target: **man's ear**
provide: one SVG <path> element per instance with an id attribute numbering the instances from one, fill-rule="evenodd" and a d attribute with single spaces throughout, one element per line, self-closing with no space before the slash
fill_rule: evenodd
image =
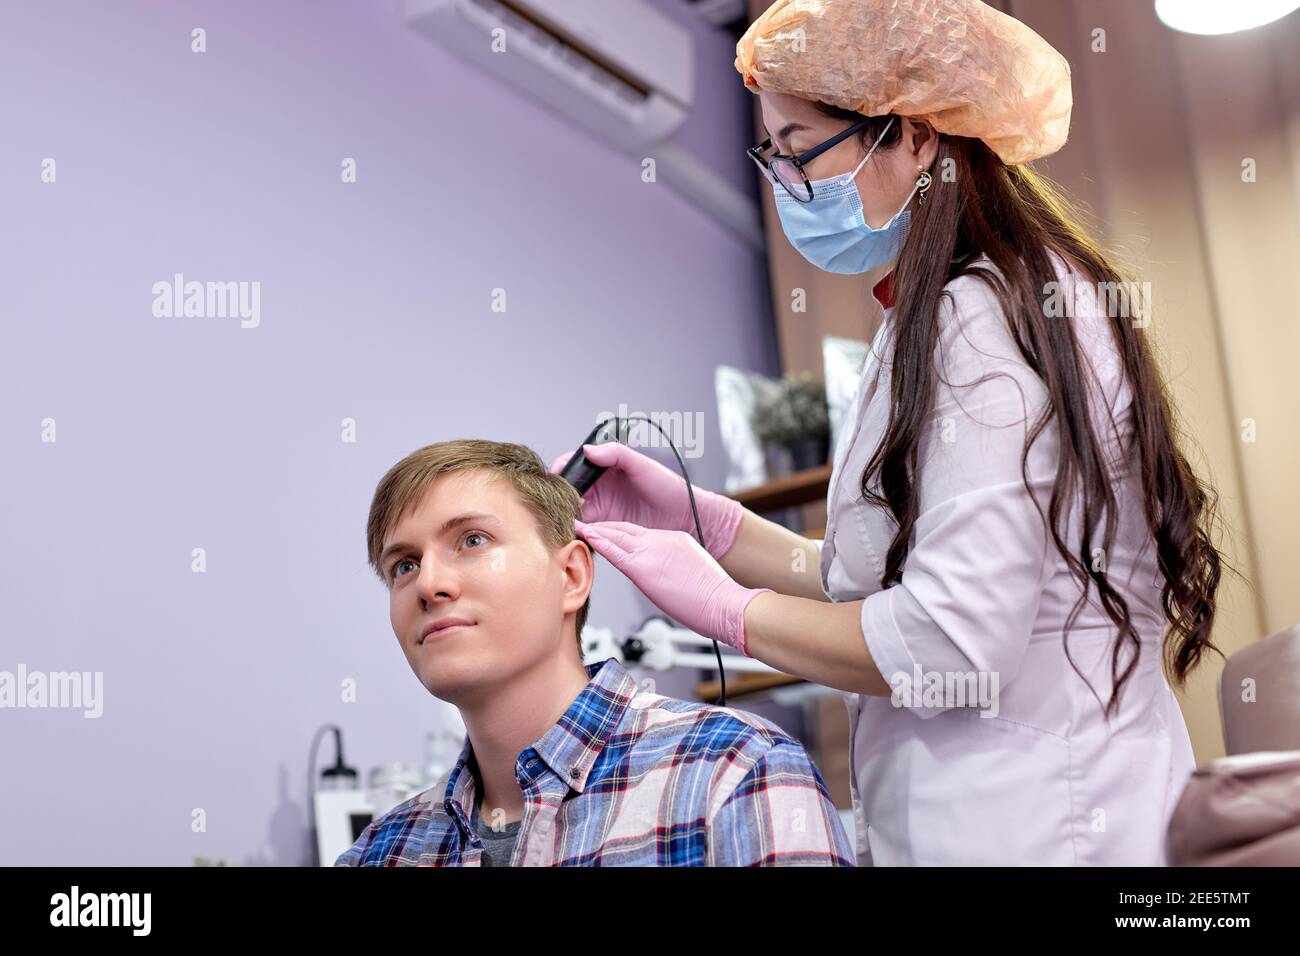
<path id="1" fill-rule="evenodd" d="M 594 561 L 589 546 L 579 538 L 561 547 L 562 568 L 565 574 L 564 595 L 564 608 L 566 612 L 579 610 L 587 600 L 594 583 Z"/>

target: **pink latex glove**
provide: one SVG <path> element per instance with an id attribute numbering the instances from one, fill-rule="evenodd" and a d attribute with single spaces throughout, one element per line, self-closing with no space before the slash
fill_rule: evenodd
<path id="1" fill-rule="evenodd" d="M 583 444 L 584 452 L 591 462 L 608 468 L 584 494 L 581 516 L 585 522 L 628 521 L 645 528 L 694 533 L 695 529 L 685 482 L 677 472 L 618 441 L 593 445 Z M 734 500 L 692 485 L 705 546 L 711 556 L 719 560 L 734 543 L 744 512 L 743 506 Z M 561 471 L 574 453 L 567 453 L 554 460 L 550 467 L 552 474 Z"/>
<path id="2" fill-rule="evenodd" d="M 620 521 L 589 523 L 577 521 L 575 527 L 582 538 L 635 584 L 650 601 L 683 626 L 705 637 L 720 641 L 747 655 L 744 613 L 749 602 L 760 593 L 772 591 L 768 588 L 750 589 L 736 583 L 692 535 L 679 531 L 646 528 Z"/>

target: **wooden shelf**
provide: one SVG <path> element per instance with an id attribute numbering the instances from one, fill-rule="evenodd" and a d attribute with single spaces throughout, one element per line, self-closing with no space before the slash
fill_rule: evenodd
<path id="1" fill-rule="evenodd" d="M 785 686 L 804 683 L 803 679 L 785 674 L 743 673 L 729 677 L 727 682 L 728 702 L 745 695 Z M 716 701 L 721 692 L 721 683 L 718 679 L 699 683 L 695 689 L 696 699 L 704 701 Z"/>
<path id="2" fill-rule="evenodd" d="M 829 463 L 815 468 L 797 472 L 753 488 L 727 495 L 758 514 L 826 500 L 833 468 Z"/>

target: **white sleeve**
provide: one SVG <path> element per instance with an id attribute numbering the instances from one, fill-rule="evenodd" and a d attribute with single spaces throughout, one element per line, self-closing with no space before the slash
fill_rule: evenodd
<path id="1" fill-rule="evenodd" d="M 900 583 L 865 598 L 861 618 L 864 640 L 890 687 L 912 686 L 917 674 L 996 672 L 1003 687 L 1018 673 L 1052 564 L 1046 559 L 1050 540 L 1046 525 L 1023 481 L 1021 460 L 1026 437 L 1046 402 L 1046 389 L 1018 353 L 995 297 L 979 279 L 965 276 L 948 286 L 954 301 L 941 300 L 940 338 L 935 355 L 935 405 L 929 422 L 922 428 L 918 461 L 918 515 Z M 1028 458 L 1028 473 L 1045 514 L 1056 467 L 1059 435 L 1053 423 L 1042 431 Z M 952 706 L 922 706 L 914 697 L 901 700 L 921 717 L 935 716 Z"/>

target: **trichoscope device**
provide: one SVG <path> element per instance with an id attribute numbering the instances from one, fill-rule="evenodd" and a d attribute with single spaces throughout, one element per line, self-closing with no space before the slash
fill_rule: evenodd
<path id="1" fill-rule="evenodd" d="M 685 483 L 698 541 L 706 550 L 692 486 L 681 453 L 675 444 L 658 423 L 645 416 L 632 416 L 625 418 L 613 417 L 605 419 L 597 425 L 569 459 L 560 473 L 582 496 L 607 469 L 588 460 L 583 451 L 583 445 L 600 444 L 615 441 L 627 444 L 632 421 L 644 421 L 654 426 L 672 448 Z M 726 677 L 718 642 L 714 639 L 713 644 L 720 677 L 719 706 L 726 706 Z"/>

